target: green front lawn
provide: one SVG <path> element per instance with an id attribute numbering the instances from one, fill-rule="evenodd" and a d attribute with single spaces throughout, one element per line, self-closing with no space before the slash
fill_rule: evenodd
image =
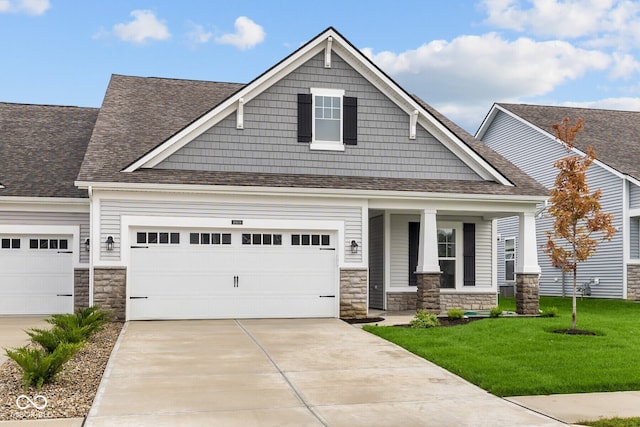
<path id="1" fill-rule="evenodd" d="M 577 328 L 591 330 L 598 336 L 580 336 L 553 334 L 554 329 L 568 329 L 571 325 L 571 298 L 541 297 L 540 307 L 544 309 L 554 306 L 558 308 L 560 316 L 556 318 L 509 318 L 485 319 L 460 326 L 417 329 L 399 327 L 365 326 L 365 330 L 395 343 L 437 364 L 498 396 L 508 396 L 610 391 L 640 390 L 640 304 L 616 300 L 578 299 Z M 503 299 L 499 305 L 506 310 L 515 310 L 514 299 Z"/>

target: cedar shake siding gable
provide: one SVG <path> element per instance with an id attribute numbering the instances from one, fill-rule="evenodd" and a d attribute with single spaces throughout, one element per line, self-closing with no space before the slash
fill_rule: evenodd
<path id="1" fill-rule="evenodd" d="M 418 124 L 416 140 L 409 139 L 409 116 L 334 52 L 331 69 L 324 68 L 324 54 L 319 54 L 244 105 L 244 129 L 237 129 L 235 113 L 233 113 L 164 160 L 155 168 L 164 169 L 239 172 L 304 174 L 397 178 L 478 181 L 483 179 L 440 142 Z M 352 126 L 348 135 L 343 132 L 345 151 L 312 150 L 306 141 L 310 140 L 311 106 L 310 87 L 345 90 L 343 124 Z M 357 131 L 353 122 L 357 107 Z"/>
<path id="2" fill-rule="evenodd" d="M 87 191 L 76 188 L 74 183 L 84 156 L 98 113 L 98 109 L 77 107 L 0 103 L 0 187 L 0 196 L 83 198 L 87 198 Z"/>

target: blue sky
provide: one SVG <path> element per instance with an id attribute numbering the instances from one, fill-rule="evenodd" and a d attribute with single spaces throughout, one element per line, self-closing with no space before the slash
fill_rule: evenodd
<path id="1" fill-rule="evenodd" d="M 118 74 L 235 82 L 250 81 L 329 26 L 333 26 L 407 90 L 416 94 L 469 131 L 474 133 L 494 101 L 633 110 L 640 110 L 640 1 L 605 0 L 397 0 L 392 2 L 375 0 L 269 1 L 70 0 L 0 0 L 0 101 L 99 107 L 111 74 Z"/>

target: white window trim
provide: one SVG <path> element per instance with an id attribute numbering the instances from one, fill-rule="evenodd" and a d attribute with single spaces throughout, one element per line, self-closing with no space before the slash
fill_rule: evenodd
<path id="1" fill-rule="evenodd" d="M 442 288 L 442 291 L 447 291 L 462 290 L 464 281 L 463 280 L 464 271 L 463 270 L 464 263 L 463 256 L 463 230 L 462 223 L 454 222 L 437 222 L 437 229 L 451 229 L 455 230 L 455 243 L 456 247 L 455 252 L 455 258 L 450 258 L 451 257 L 444 258 L 438 257 L 438 262 L 441 259 L 451 260 L 452 259 L 455 261 L 455 288 Z M 464 288 L 469 290 L 469 287 Z"/>
<path id="2" fill-rule="evenodd" d="M 343 141 L 343 131 L 344 109 L 343 96 L 344 98 L 345 91 L 341 89 L 311 88 L 310 92 L 312 96 L 312 140 L 310 146 L 310 150 L 341 151 L 345 151 L 345 147 Z M 315 102 L 316 96 L 324 96 L 339 97 L 341 98 L 340 119 L 340 136 L 339 141 L 330 141 L 316 140 L 316 121 L 315 112 L 316 104 Z"/>
<path id="3" fill-rule="evenodd" d="M 503 255 L 504 267 L 504 277 L 505 283 L 515 283 L 515 278 L 516 276 L 515 271 L 517 263 L 516 261 L 517 247 L 516 237 L 509 237 L 504 239 L 505 244 L 504 245 Z M 508 260 L 506 257 L 506 242 L 509 240 L 513 240 L 513 260 Z M 514 274 L 513 272 L 514 278 L 512 279 L 507 279 L 506 262 L 508 261 L 513 261 L 514 265 Z"/>

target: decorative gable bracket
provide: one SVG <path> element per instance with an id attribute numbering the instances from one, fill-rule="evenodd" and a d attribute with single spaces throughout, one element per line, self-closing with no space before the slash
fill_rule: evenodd
<path id="1" fill-rule="evenodd" d="M 331 59 L 332 45 L 333 39 L 330 35 L 327 39 L 327 44 L 325 49 L 324 62 L 324 67 L 327 68 L 331 68 Z"/>
<path id="2" fill-rule="evenodd" d="M 239 98 L 238 101 L 238 106 L 236 115 L 237 119 L 236 129 L 244 129 L 244 98 Z"/>
<path id="3" fill-rule="evenodd" d="M 409 138 L 410 140 L 414 140 L 416 139 L 417 127 L 419 112 L 418 110 L 414 110 L 410 115 L 410 123 Z"/>

